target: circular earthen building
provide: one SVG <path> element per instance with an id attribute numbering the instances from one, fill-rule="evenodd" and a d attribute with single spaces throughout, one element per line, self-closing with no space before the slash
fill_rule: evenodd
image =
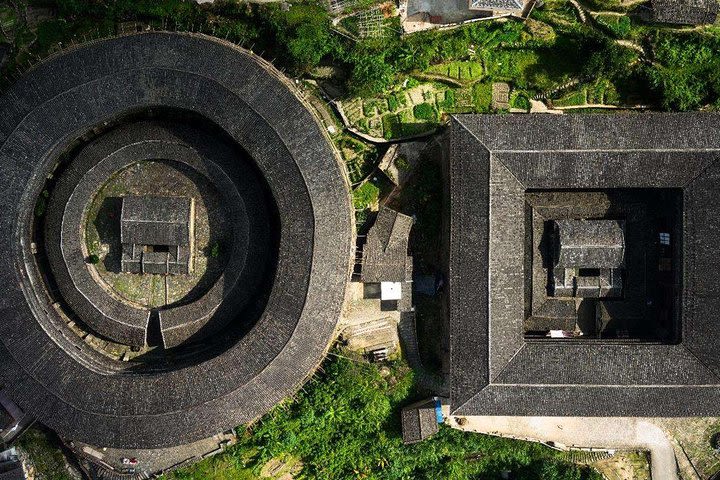
<path id="1" fill-rule="evenodd" d="M 99 446 L 132 449 L 162 448 L 192 442 L 257 418 L 296 389 L 320 361 L 334 334 L 349 276 L 353 233 L 349 191 L 342 169 L 319 123 L 283 77 L 255 55 L 220 40 L 191 34 L 146 33 L 93 42 L 38 64 L 0 98 L 0 182 L 5 190 L 0 198 L 0 283 L 5 291 L 0 298 L 0 352 L 6 393 L 20 408 L 68 439 Z"/>

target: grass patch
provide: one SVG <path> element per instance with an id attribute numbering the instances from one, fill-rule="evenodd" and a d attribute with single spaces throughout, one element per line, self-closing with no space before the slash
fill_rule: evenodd
<path id="1" fill-rule="evenodd" d="M 11 30 L 15 28 L 19 23 L 19 19 L 14 9 L 9 5 L 0 5 L 0 25 L 3 30 Z"/>
<path id="2" fill-rule="evenodd" d="M 492 97 L 492 84 L 487 82 L 482 82 L 474 85 L 472 92 L 473 103 L 477 112 L 482 113 L 488 113 L 491 111 Z"/>
<path id="3" fill-rule="evenodd" d="M 403 134 L 403 127 L 401 119 L 399 115 L 395 114 L 386 115 L 382 118 L 383 128 L 383 135 L 385 139 L 400 138 Z"/>
<path id="4" fill-rule="evenodd" d="M 455 62 L 444 63 L 431 66 L 427 71 L 429 73 L 448 77 L 461 82 L 469 82 L 477 80 L 483 77 L 484 73 L 484 69 L 482 63 L 477 61 L 453 61 Z"/>
<path id="5" fill-rule="evenodd" d="M 443 92 L 439 93 L 436 101 L 439 109 L 443 111 L 448 112 L 454 110 L 456 103 L 456 99 L 455 90 L 449 89 Z"/>
<path id="6" fill-rule="evenodd" d="M 66 468 L 66 462 L 65 457 L 59 446 L 59 440 L 51 433 L 39 427 L 32 427 L 22 434 L 17 444 L 22 450 L 28 453 L 37 472 L 36 478 L 40 480 L 73 480 Z"/>
<path id="7" fill-rule="evenodd" d="M 193 465 L 160 477 L 165 480 L 203 480 L 207 479 L 218 480 L 255 480 L 259 478 L 251 468 L 244 466 L 249 460 L 248 456 L 237 451 L 238 455 L 216 455 Z"/>
<path id="8" fill-rule="evenodd" d="M 587 103 L 587 99 L 585 87 L 581 89 L 569 93 L 556 100 L 553 100 L 553 105 L 559 107 L 575 106 L 584 105 Z"/>
<path id="9" fill-rule="evenodd" d="M 529 50 L 493 50 L 487 54 L 488 57 L 486 61 L 488 71 L 488 75 L 493 81 L 510 80 L 516 82 L 520 79 L 520 84 L 529 82 L 530 70 L 539 64 L 539 55 L 535 51 Z"/>
<path id="10" fill-rule="evenodd" d="M 383 136 L 387 139 L 396 139 L 430 132 L 437 127 L 437 117 L 433 120 L 425 120 L 420 122 L 416 121 L 412 111 L 408 110 L 404 110 L 396 114 L 390 114 L 383 116 L 382 120 L 383 124 Z"/>
<path id="11" fill-rule="evenodd" d="M 347 135 L 341 135 L 335 139 L 336 144 L 341 152 L 345 162 L 350 182 L 354 184 L 360 181 L 371 172 L 375 165 L 378 156 L 376 147 L 361 142 Z M 367 120 L 363 119 L 366 127 L 367 127 Z M 363 126 L 358 122 L 358 128 Z"/>
<path id="12" fill-rule="evenodd" d="M 301 459 L 304 468 L 297 478 L 324 480 L 369 479 L 397 480 L 414 478 L 445 479 L 500 478 L 503 471 L 510 470 L 518 478 L 529 480 L 549 479 L 562 480 L 599 480 L 599 476 L 586 467 L 573 465 L 564 460 L 561 453 L 538 444 L 457 431 L 442 425 L 436 437 L 419 444 L 408 446 L 402 444 L 399 413 L 401 407 L 417 399 L 412 373 L 404 362 L 394 361 L 379 365 L 344 359 L 349 353 L 341 351 L 339 356 L 330 356 L 323 366 L 322 373 L 313 378 L 296 396 L 296 402 L 279 405 L 253 427 L 252 434 L 244 435 L 240 442 L 225 453 L 200 463 L 223 466 L 217 470 L 200 464 L 165 477 L 177 480 L 224 480 L 228 478 L 248 479 L 245 472 L 250 468 L 257 476 L 269 460 L 292 457 Z M 228 477 L 228 468 L 239 475 Z M 381 365 L 390 371 L 381 375 Z"/>
<path id="13" fill-rule="evenodd" d="M 357 230 L 361 232 L 366 230 L 366 223 L 370 216 L 371 212 L 377 210 L 381 196 L 386 195 L 392 188 L 392 184 L 383 175 L 379 175 L 368 180 L 353 190 L 353 203 L 356 215 L 356 224 Z"/>
<path id="14" fill-rule="evenodd" d="M 396 112 L 398 109 L 400 105 L 397 99 L 394 95 L 392 95 L 388 97 L 388 107 L 391 112 Z"/>
<path id="15" fill-rule="evenodd" d="M 427 103 L 420 103 L 422 104 L 415 105 L 413 109 L 413 113 L 416 119 L 425 120 L 431 122 L 437 121 L 437 112 L 435 108 L 431 104 Z"/>
<path id="16" fill-rule="evenodd" d="M 631 37 L 632 27 L 632 23 L 630 17 L 623 15 L 601 15 L 596 16 L 597 23 L 609 33 L 614 36 L 621 39 L 625 39 Z"/>
<path id="17" fill-rule="evenodd" d="M 380 192 L 380 189 L 370 181 L 364 183 L 354 190 L 353 195 L 353 201 L 355 209 L 361 210 L 373 207 L 377 204 Z"/>

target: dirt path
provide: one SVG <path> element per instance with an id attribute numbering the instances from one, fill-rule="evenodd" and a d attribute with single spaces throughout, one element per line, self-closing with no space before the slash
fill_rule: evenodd
<path id="1" fill-rule="evenodd" d="M 586 11 L 584 7 L 579 4 L 577 0 L 570 0 L 570 2 L 576 10 L 580 19 L 582 23 L 587 23 Z"/>
<path id="2" fill-rule="evenodd" d="M 645 51 L 642 46 L 630 40 L 616 39 L 615 42 L 619 45 L 636 50 L 637 51 L 643 56 L 647 56 Z"/>
<path id="3" fill-rule="evenodd" d="M 535 441 L 552 442 L 568 447 L 591 447 L 609 449 L 641 449 L 650 451 L 652 480 L 678 480 L 676 460 L 672 445 L 663 430 L 653 423 L 651 419 L 631 418 L 559 417 L 467 417 L 463 427 L 458 424 L 453 416 L 446 421 L 453 427 L 463 430 Z"/>

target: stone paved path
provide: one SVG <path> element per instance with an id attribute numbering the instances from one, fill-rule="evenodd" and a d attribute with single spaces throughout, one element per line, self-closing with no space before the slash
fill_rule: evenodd
<path id="1" fill-rule="evenodd" d="M 672 445 L 663 431 L 649 419 L 635 418 L 558 417 L 489 417 L 466 417 L 466 422 L 461 426 L 457 424 L 456 417 L 450 417 L 447 421 L 452 427 L 464 430 L 544 442 L 550 441 L 570 447 L 590 447 L 612 449 L 641 449 L 650 451 L 652 480 L 678 480 L 677 465 Z"/>

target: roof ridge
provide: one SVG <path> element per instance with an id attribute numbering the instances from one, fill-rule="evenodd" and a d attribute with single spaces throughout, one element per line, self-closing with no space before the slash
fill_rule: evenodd
<path id="1" fill-rule="evenodd" d="M 489 153 L 491 152 L 491 149 L 466 125 L 461 121 L 458 115 L 453 115 L 452 118 L 454 120 L 467 132 Z"/>
<path id="2" fill-rule="evenodd" d="M 499 163 L 512 177 L 524 190 L 527 190 L 527 187 L 524 182 L 520 180 L 513 170 L 506 164 L 503 162 L 502 158 L 495 155 L 495 151 L 489 151 L 490 155 L 490 160 Z"/>
<path id="3" fill-rule="evenodd" d="M 683 187 L 688 187 L 692 184 L 711 167 L 717 163 L 720 159 L 720 155 L 713 160 L 709 161 L 704 167 L 700 169 L 697 174 L 690 179 Z"/>
<path id="4" fill-rule="evenodd" d="M 515 351 L 511 357 L 505 364 L 501 370 L 493 377 L 489 379 L 488 385 L 492 384 L 496 379 L 500 377 L 509 366 L 510 364 L 518 354 L 526 348 L 527 343 L 523 341 L 523 344 Z"/>
<path id="5" fill-rule="evenodd" d="M 711 375 L 717 379 L 720 383 L 720 375 L 712 368 L 697 355 L 689 346 L 682 342 L 681 341 L 681 346 L 687 351 L 704 367 L 709 371 Z"/>

